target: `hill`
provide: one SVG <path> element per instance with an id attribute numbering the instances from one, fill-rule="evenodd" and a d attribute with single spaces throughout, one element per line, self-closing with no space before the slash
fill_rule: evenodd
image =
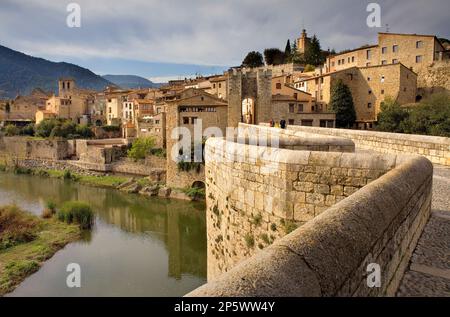
<path id="1" fill-rule="evenodd" d="M 70 77 L 75 79 L 77 87 L 95 90 L 101 90 L 112 84 L 107 80 L 87 69 L 73 64 L 62 62 L 52 62 L 41 58 L 33 57 L 0 45 L 0 98 L 14 98 L 18 93 L 22 95 L 27 95 L 35 88 L 40 88 L 45 91 L 57 92 L 57 80 L 61 77 Z"/>
<path id="2" fill-rule="evenodd" d="M 156 88 L 160 86 L 160 84 L 153 83 L 153 82 L 145 78 L 139 76 L 131 75 L 104 75 L 103 78 L 122 88 L 127 89 L 151 88 Z"/>

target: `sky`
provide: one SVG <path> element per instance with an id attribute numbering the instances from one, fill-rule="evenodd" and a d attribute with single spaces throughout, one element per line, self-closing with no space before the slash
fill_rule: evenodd
<path id="1" fill-rule="evenodd" d="M 272 46 L 284 49 L 287 39 L 293 40 L 300 36 L 301 28 L 306 28 L 309 35 L 317 34 L 323 49 L 334 49 L 338 51 L 376 43 L 376 33 L 386 31 L 386 23 L 390 32 L 401 33 L 433 34 L 450 39 L 450 0 L 387 0 L 377 1 L 381 8 L 381 28 L 371 28 L 367 26 L 367 5 L 375 1 L 355 0 L 137 0 L 0 0 L 0 44 L 33 56 L 41 57 L 54 61 L 65 61 L 85 67 L 101 75 L 108 74 L 138 75 L 158 82 L 200 74 L 206 75 L 220 73 L 229 67 L 239 65 L 248 51 L 261 51 Z M 73 2 L 79 4 L 81 11 L 81 27 L 68 28 L 66 21 L 68 16 L 67 5 Z"/>

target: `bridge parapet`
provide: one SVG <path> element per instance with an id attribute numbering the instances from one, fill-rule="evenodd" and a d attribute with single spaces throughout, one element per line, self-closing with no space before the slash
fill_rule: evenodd
<path id="1" fill-rule="evenodd" d="M 371 295 L 393 294 L 402 276 L 412 251 L 429 216 L 431 205 L 432 165 L 425 157 L 383 154 L 373 155 L 336 152 L 302 151 L 244 144 L 223 139 L 213 138 L 206 142 L 206 160 L 208 256 L 208 283 L 188 296 L 293 296 Z M 369 263 L 380 264 L 382 272 L 382 288 L 370 289 L 365 283 L 366 269 Z"/>

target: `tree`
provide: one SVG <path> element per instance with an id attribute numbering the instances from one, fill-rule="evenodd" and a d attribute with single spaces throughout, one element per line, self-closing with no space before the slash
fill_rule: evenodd
<path id="1" fill-rule="evenodd" d="M 285 60 L 285 54 L 280 49 L 276 48 L 270 48 L 264 50 L 264 55 L 265 61 L 267 65 L 277 65 L 284 64 Z"/>
<path id="2" fill-rule="evenodd" d="M 286 60 L 290 60 L 292 58 L 292 54 L 290 41 L 288 38 L 287 43 L 285 49 L 285 56 Z"/>
<path id="3" fill-rule="evenodd" d="M 423 101 L 418 105 L 411 107 L 408 111 L 409 115 L 403 120 L 402 124 L 403 132 L 406 133 L 430 135 L 448 137 L 450 137 L 450 96 L 446 94 L 436 94 Z"/>
<path id="4" fill-rule="evenodd" d="M 343 83 L 342 80 L 338 80 L 332 87 L 331 96 L 330 107 L 336 114 L 336 126 L 339 128 L 351 128 L 356 120 L 356 114 L 353 101 L 352 95 L 350 90 L 348 86 Z"/>
<path id="5" fill-rule="evenodd" d="M 5 111 L 6 113 L 10 113 L 11 109 L 11 107 L 8 101 L 5 106 Z"/>
<path id="6" fill-rule="evenodd" d="M 131 158 L 135 160 L 145 159 L 146 156 L 150 154 L 151 150 L 155 147 L 155 142 L 154 138 L 150 137 L 145 137 L 143 138 L 139 138 L 134 141 L 131 148 L 128 152 L 127 155 Z"/>
<path id="7" fill-rule="evenodd" d="M 262 54 L 260 52 L 252 51 L 253 52 L 249 52 L 242 62 L 242 66 L 245 67 L 254 68 L 264 66 L 264 63 Z"/>
<path id="8" fill-rule="evenodd" d="M 46 119 L 42 121 L 36 126 L 36 135 L 42 137 L 46 138 L 50 136 L 51 133 L 55 126 L 56 126 L 60 123 L 55 119 Z"/>
<path id="9" fill-rule="evenodd" d="M 397 102 L 390 98 L 386 98 L 385 102 L 382 102 L 380 107 L 381 109 L 377 119 L 377 125 L 376 129 L 384 132 L 403 133 L 404 131 L 404 125 L 403 121 L 408 118 L 409 114 L 407 110 L 403 109 Z"/>
<path id="10" fill-rule="evenodd" d="M 317 35 L 314 35 L 311 40 L 310 44 L 307 47 L 305 51 L 305 56 L 304 56 L 306 64 L 310 64 L 316 66 L 322 65 L 325 61 L 325 60 L 322 53 L 320 42 L 316 36 Z"/>

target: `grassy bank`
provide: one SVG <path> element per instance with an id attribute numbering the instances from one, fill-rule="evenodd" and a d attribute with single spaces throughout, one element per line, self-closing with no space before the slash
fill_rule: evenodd
<path id="1" fill-rule="evenodd" d="M 37 168 L 35 169 L 19 167 L 9 167 L 5 165 L 0 164 L 0 171 L 10 171 L 19 174 L 37 175 L 38 176 L 54 178 L 65 179 L 75 181 L 87 185 L 99 187 L 110 188 L 115 188 L 125 182 L 129 180 L 129 178 L 124 176 L 119 176 L 113 175 L 103 176 L 85 175 L 73 172 L 67 170 L 63 171 L 59 170 Z"/>
<path id="2" fill-rule="evenodd" d="M 14 206 L 7 206 L 5 207 L 0 207 L 0 296 L 10 292 L 28 276 L 37 271 L 44 261 L 48 259 L 67 244 L 80 238 L 81 232 L 79 225 L 68 224 L 59 221 L 54 218 L 48 219 L 43 219 L 25 212 Z"/>

